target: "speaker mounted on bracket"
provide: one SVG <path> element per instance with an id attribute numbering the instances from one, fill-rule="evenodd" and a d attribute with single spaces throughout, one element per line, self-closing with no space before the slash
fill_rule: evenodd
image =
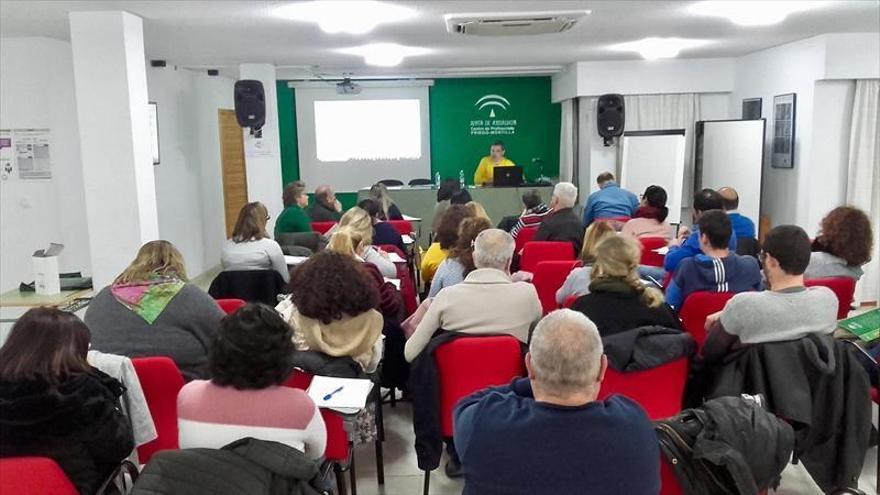
<path id="1" fill-rule="evenodd" d="M 625 123 L 625 108 L 624 97 L 619 94 L 606 94 L 599 97 L 597 104 L 597 128 L 599 136 L 603 138 L 604 146 L 609 146 L 613 143 L 613 139 L 622 135 L 624 131 Z"/>
<path id="2" fill-rule="evenodd" d="M 258 80 L 240 80 L 235 82 L 234 89 L 234 100 L 236 116 L 239 125 L 243 128 L 249 128 L 252 135 L 258 138 L 262 137 L 262 127 L 264 126 L 266 117 L 265 98 L 265 92 L 262 82 Z"/>

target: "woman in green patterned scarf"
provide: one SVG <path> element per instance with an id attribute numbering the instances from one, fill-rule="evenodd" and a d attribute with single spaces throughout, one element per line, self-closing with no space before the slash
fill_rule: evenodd
<path id="1" fill-rule="evenodd" d="M 91 302 L 85 316 L 85 321 L 92 333 L 92 348 L 105 352 L 133 357 L 148 356 L 169 356 L 176 362 L 187 379 L 205 377 L 208 350 L 223 314 L 212 298 L 199 288 L 188 283 L 183 258 L 179 251 L 168 241 L 159 240 L 149 242 L 142 246 L 134 260 L 115 280 L 112 285 L 99 292 Z"/>

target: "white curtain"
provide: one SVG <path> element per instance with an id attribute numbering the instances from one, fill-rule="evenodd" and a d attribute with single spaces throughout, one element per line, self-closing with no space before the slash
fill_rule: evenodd
<path id="1" fill-rule="evenodd" d="M 856 80 L 851 122 L 846 202 L 867 211 L 872 221 L 874 239 L 872 261 L 864 267 L 865 273 L 857 286 L 855 297 L 856 302 L 880 300 L 880 79 Z"/>
<path id="2" fill-rule="evenodd" d="M 680 129 L 686 129 L 686 144 L 685 169 L 682 200 L 682 221 L 686 223 L 690 220 L 690 207 L 693 195 L 694 159 L 693 157 L 695 122 L 701 119 L 700 95 L 692 93 L 679 94 L 637 95 L 625 96 L 625 131 Z M 597 175 L 602 172 L 608 171 L 617 172 L 619 158 L 614 148 L 604 148 L 601 138 L 597 134 L 595 122 L 597 97 L 583 97 L 580 102 L 580 112 L 583 118 L 579 127 L 579 137 L 581 154 L 579 164 L 581 175 L 582 197 L 588 195 Z M 634 191 L 637 195 L 642 191 Z"/>
<path id="3" fill-rule="evenodd" d="M 574 149 L 573 136 L 574 123 L 573 100 L 569 99 L 561 102 L 561 112 L 559 170 L 559 180 L 562 181 L 572 182 L 574 178 Z"/>

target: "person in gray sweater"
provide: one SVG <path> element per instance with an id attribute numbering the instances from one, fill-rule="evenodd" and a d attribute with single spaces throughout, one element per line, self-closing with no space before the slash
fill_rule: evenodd
<path id="1" fill-rule="evenodd" d="M 185 379 L 208 378 L 207 354 L 224 313 L 209 295 L 197 287 L 187 283 L 182 257 L 175 247 L 167 241 L 151 241 L 143 246 L 130 266 L 109 286 L 101 290 L 93 299 L 86 312 L 84 320 L 92 334 L 92 349 L 130 357 L 169 356 L 180 369 Z"/>

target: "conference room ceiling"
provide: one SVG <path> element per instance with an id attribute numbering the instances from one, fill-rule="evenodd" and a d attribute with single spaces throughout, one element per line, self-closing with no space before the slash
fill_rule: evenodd
<path id="1" fill-rule="evenodd" d="M 1 0 L 0 5 L 0 36 L 44 36 L 69 40 L 68 11 L 109 10 L 122 9 L 143 17 L 147 57 L 166 59 L 172 64 L 185 67 L 218 67 L 230 73 L 242 62 L 269 62 L 293 72 L 333 75 L 348 73 L 358 76 L 423 73 L 436 69 L 496 67 L 554 67 L 577 61 L 623 60 L 640 58 L 637 53 L 613 51 L 609 46 L 650 37 L 672 37 L 707 40 L 704 45 L 682 51 L 678 58 L 734 57 L 827 32 L 880 32 L 880 0 L 855 0 L 832 2 L 819 9 L 792 14 L 780 24 L 761 27 L 740 27 L 723 18 L 695 16 L 687 11 L 692 2 L 660 1 L 393 1 L 416 10 L 416 15 L 408 20 L 380 25 L 366 35 L 326 34 L 315 24 L 279 18 L 272 13 L 280 6 L 292 3 L 280 1 L 139 1 L 95 0 L 91 1 L 35 0 Z M 550 35 L 506 37 L 463 36 L 447 33 L 443 15 L 451 13 L 489 13 L 572 10 L 589 9 L 593 12 L 569 31 Z M 430 53 L 406 58 L 400 67 L 368 67 L 362 57 L 337 52 L 339 50 L 373 42 L 387 42 L 430 49 Z"/>

